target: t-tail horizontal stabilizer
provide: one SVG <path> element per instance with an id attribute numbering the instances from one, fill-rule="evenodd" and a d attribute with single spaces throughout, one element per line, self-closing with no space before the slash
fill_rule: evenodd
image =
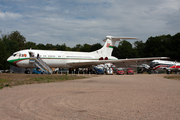
<path id="1" fill-rule="evenodd" d="M 116 41 L 118 41 L 126 39 L 139 39 L 135 37 L 116 37 L 110 36 L 106 36 L 106 38 L 102 41 L 106 42 L 107 40 L 108 39 L 112 41 L 112 45 L 114 46 Z"/>
<path id="2" fill-rule="evenodd" d="M 103 47 L 101 49 L 97 50 L 97 53 L 102 54 L 100 56 L 104 57 L 108 57 L 112 55 L 113 48 L 115 44 L 116 41 L 119 41 L 125 39 L 139 39 L 135 37 L 120 37 L 106 36 L 106 39 L 103 40 L 105 43 Z"/>

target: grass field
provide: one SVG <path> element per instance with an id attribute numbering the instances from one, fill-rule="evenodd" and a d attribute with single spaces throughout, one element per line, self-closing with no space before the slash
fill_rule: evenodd
<path id="1" fill-rule="evenodd" d="M 15 74 L 3 73 L 1 74 L 0 75 L 0 89 L 1 89 L 5 87 L 10 87 L 19 85 L 28 84 L 44 83 L 55 82 L 67 81 L 68 80 L 81 79 L 88 78 L 84 76 L 68 75 L 64 75 L 54 74 L 50 75 L 32 74 Z"/>
<path id="2" fill-rule="evenodd" d="M 164 78 L 176 80 L 180 80 L 180 75 L 176 74 L 178 75 L 172 75 L 164 76 Z"/>
<path id="3" fill-rule="evenodd" d="M 72 75 L 65 75 L 55 74 L 49 75 L 45 74 L 41 75 L 43 74 L 13 74 L 7 73 L 3 73 L 1 74 L 0 75 L 0 89 L 4 88 L 5 87 L 10 87 L 19 85 L 28 84 L 46 83 L 53 82 L 58 82 L 70 80 L 81 79 L 88 78 L 84 76 Z M 178 80 L 180 80 L 180 75 L 164 75 L 164 78 Z M 93 77 L 95 76 L 97 75 L 93 75 Z"/>

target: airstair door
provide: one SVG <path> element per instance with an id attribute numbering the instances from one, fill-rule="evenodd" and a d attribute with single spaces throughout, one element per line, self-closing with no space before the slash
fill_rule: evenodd
<path id="1" fill-rule="evenodd" d="M 29 63 L 35 63 L 34 54 L 33 52 L 29 52 Z"/>
<path id="2" fill-rule="evenodd" d="M 34 52 L 29 52 L 29 56 L 31 57 L 35 57 L 34 54 L 35 56 Z"/>

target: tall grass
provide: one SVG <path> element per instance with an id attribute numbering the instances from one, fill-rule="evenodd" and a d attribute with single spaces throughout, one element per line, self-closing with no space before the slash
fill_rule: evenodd
<path id="1" fill-rule="evenodd" d="M 5 87 L 10 87 L 19 85 L 28 84 L 44 83 L 54 82 L 58 82 L 70 80 L 81 79 L 87 78 L 83 76 L 66 76 L 68 75 L 54 76 L 49 75 L 47 76 L 38 76 L 32 77 L 28 79 L 24 79 L 23 81 L 23 79 L 17 80 L 18 79 L 11 80 L 7 78 L 0 78 L 0 89 L 4 88 Z"/>
<path id="2" fill-rule="evenodd" d="M 180 75 L 175 75 L 171 76 L 164 76 L 164 78 L 177 80 L 180 80 Z"/>

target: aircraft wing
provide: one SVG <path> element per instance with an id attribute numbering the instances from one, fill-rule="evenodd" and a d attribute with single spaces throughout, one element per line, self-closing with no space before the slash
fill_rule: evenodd
<path id="1" fill-rule="evenodd" d="M 126 59 L 128 58 L 124 59 L 112 60 L 96 60 L 81 62 L 82 61 L 76 62 L 70 62 L 66 64 L 74 67 L 83 67 L 87 66 L 96 65 L 107 63 L 112 63 L 116 65 L 117 64 L 117 66 L 121 66 L 123 65 L 118 65 L 120 63 L 132 62 L 145 61 L 159 59 L 169 59 L 169 57 L 150 57 L 146 58 L 134 58 Z"/>
<path id="2" fill-rule="evenodd" d="M 129 66 L 136 67 L 143 67 L 145 66 L 139 65 L 131 65 Z"/>

